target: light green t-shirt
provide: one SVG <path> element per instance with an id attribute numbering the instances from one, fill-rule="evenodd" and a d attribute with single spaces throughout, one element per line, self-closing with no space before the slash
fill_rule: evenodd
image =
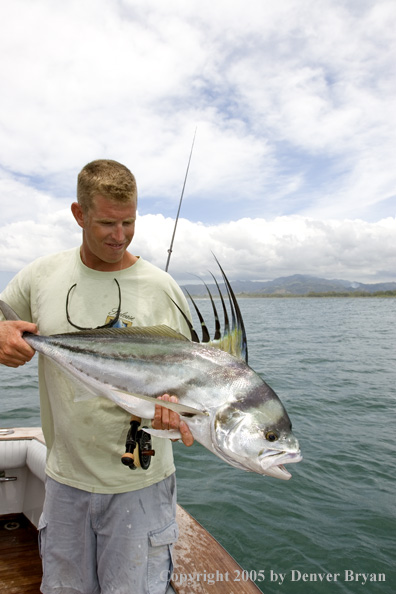
<path id="1" fill-rule="evenodd" d="M 68 309 L 71 321 L 80 327 L 98 327 L 115 317 L 119 301 L 115 277 L 121 288 L 121 320 L 123 324 L 141 326 L 164 324 L 188 336 L 188 328 L 180 313 L 170 300 L 169 296 L 189 315 L 187 303 L 181 290 L 169 275 L 141 258 L 132 267 L 116 272 L 99 272 L 86 267 L 81 261 L 79 249 L 73 249 L 36 260 L 18 273 L 3 292 L 1 298 L 13 308 L 21 319 L 37 323 L 41 335 L 75 331 L 66 318 L 66 296 L 71 286 L 76 284 L 70 294 Z M 80 401 L 75 399 L 76 385 L 50 360 L 39 354 L 39 377 L 42 426 L 47 446 L 47 475 L 60 482 L 93 493 L 119 493 L 139 489 L 158 482 L 175 471 L 171 442 L 166 439 L 153 438 L 155 453 L 148 470 L 137 469 L 132 471 L 121 463 L 120 459 L 125 450 L 125 442 L 131 415 L 103 397 Z"/>

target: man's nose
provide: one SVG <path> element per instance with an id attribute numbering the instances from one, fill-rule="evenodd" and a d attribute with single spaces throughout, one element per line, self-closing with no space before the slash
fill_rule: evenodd
<path id="1" fill-rule="evenodd" d="M 123 226 L 122 224 L 118 225 L 115 225 L 113 229 L 112 236 L 116 241 L 120 241 L 121 242 L 125 239 L 125 235 L 124 231 Z"/>

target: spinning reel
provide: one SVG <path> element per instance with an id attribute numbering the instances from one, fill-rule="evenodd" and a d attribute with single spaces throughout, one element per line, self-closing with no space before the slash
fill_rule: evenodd
<path id="1" fill-rule="evenodd" d="M 126 438 L 125 451 L 121 458 L 121 462 L 132 470 L 134 470 L 139 467 L 146 471 L 149 467 L 151 462 L 151 457 L 155 455 L 155 450 L 152 449 L 151 436 L 141 428 L 140 430 L 141 419 L 132 415 L 130 423 L 130 427 Z"/>

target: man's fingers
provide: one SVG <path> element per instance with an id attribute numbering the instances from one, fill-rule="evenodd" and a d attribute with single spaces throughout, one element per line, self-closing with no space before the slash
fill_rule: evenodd
<path id="1" fill-rule="evenodd" d="M 154 419 L 152 423 L 153 428 L 157 429 L 166 430 L 170 429 L 170 413 L 174 413 L 165 407 L 159 406 L 161 405 L 156 405 Z M 173 396 L 168 395 L 167 393 L 162 396 L 158 397 L 158 400 L 177 402 L 177 398 Z"/>
<path id="2" fill-rule="evenodd" d="M 156 405 L 155 407 L 155 411 L 154 418 L 152 422 L 152 427 L 156 429 L 162 429 L 162 414 L 163 409 L 160 405 Z"/>
<path id="3" fill-rule="evenodd" d="M 189 447 L 193 444 L 194 440 L 194 438 L 189 428 L 185 422 L 184 421 L 180 421 L 179 429 L 180 431 L 182 440 L 184 444 L 188 447 Z"/>
<path id="4" fill-rule="evenodd" d="M 168 430 L 170 429 L 179 430 L 181 434 L 181 439 L 186 446 L 190 446 L 193 444 L 194 440 L 193 436 L 187 424 L 181 419 L 179 414 L 171 410 L 156 404 L 154 418 L 152 422 L 152 427 L 155 429 Z M 165 394 L 157 399 L 177 403 L 178 401 L 177 396 L 170 396 L 169 394 Z"/>
<path id="5" fill-rule="evenodd" d="M 23 332 L 37 333 L 37 326 L 34 324 L 22 321 L 5 321 L 0 323 L 0 363 L 13 367 L 17 367 L 31 360 L 35 353 L 34 349 L 22 338 Z"/>

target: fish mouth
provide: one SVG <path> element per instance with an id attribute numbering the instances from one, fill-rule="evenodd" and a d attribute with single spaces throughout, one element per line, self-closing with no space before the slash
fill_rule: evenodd
<path id="1" fill-rule="evenodd" d="M 268 450 L 259 457 L 259 461 L 264 474 L 283 480 L 289 480 L 292 475 L 282 464 L 298 463 L 302 460 L 302 456 L 300 452 L 292 452 L 272 450 Z"/>

